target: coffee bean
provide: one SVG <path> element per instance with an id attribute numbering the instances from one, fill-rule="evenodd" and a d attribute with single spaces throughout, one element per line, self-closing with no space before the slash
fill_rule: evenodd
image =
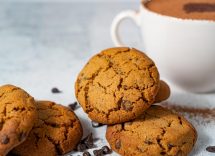
<path id="1" fill-rule="evenodd" d="M 4 144 L 8 144 L 10 140 L 8 136 L 7 135 L 3 135 L 1 139 L 1 143 Z"/>
<path id="2" fill-rule="evenodd" d="M 82 152 L 86 150 L 87 148 L 85 144 L 80 143 L 79 145 L 78 143 L 77 150 L 78 151 Z"/>
<path id="3" fill-rule="evenodd" d="M 133 109 L 133 105 L 131 101 L 126 100 L 122 100 L 121 104 L 123 109 L 127 111 L 131 111 Z"/>
<path id="4" fill-rule="evenodd" d="M 101 149 L 97 150 L 94 150 L 93 152 L 95 156 L 103 156 L 103 150 Z"/>
<path id="5" fill-rule="evenodd" d="M 78 103 L 76 102 L 69 104 L 68 107 L 73 110 L 77 109 Z"/>
<path id="6" fill-rule="evenodd" d="M 103 124 L 93 121 L 91 121 L 92 127 L 96 128 L 99 127 L 103 126 Z"/>
<path id="7" fill-rule="evenodd" d="M 215 146 L 209 146 L 205 149 L 209 152 L 215 153 Z"/>
<path id="8" fill-rule="evenodd" d="M 115 144 L 115 148 L 118 149 L 122 148 L 121 147 L 121 141 L 119 140 L 117 140 Z"/>
<path id="9" fill-rule="evenodd" d="M 90 156 L 92 155 L 88 152 L 84 152 L 83 155 L 84 156 Z"/>
<path id="10" fill-rule="evenodd" d="M 85 137 L 82 141 L 86 146 L 88 149 L 93 148 L 94 144 L 93 136 L 91 132 L 87 137 Z"/>
<path id="11" fill-rule="evenodd" d="M 55 87 L 54 88 L 53 87 L 51 91 L 53 92 L 51 93 L 59 93 L 63 92 L 59 90 L 59 89 Z"/>
<path id="12" fill-rule="evenodd" d="M 102 148 L 103 154 L 109 154 L 113 151 L 107 146 L 103 146 Z"/>

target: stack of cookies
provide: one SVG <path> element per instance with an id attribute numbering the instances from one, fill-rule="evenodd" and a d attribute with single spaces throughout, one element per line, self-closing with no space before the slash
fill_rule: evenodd
<path id="1" fill-rule="evenodd" d="M 159 79 L 159 73 L 153 61 L 145 54 L 135 49 L 125 47 L 123 48 L 113 48 L 105 50 L 91 58 L 79 74 L 75 86 L 76 97 L 83 109 L 93 121 L 98 123 L 107 124 L 106 137 L 112 149 L 116 152 L 123 156 L 157 156 L 161 155 L 170 156 L 187 156 L 192 149 L 197 139 L 197 134 L 193 126 L 183 117 L 169 110 L 158 105 L 153 104 L 166 100 L 170 94 L 170 90 L 167 84 Z M 81 143 L 83 132 L 81 124 L 78 118 L 72 110 L 49 101 L 35 101 L 27 92 L 22 89 L 12 85 L 5 85 L 0 87 L 0 156 L 52 156 L 63 155 L 77 148 L 78 143 Z"/>
<path id="2" fill-rule="evenodd" d="M 159 78 L 159 73 L 153 61 L 145 54 L 133 48 L 122 47 L 120 48 L 112 48 L 105 50 L 91 58 L 80 73 L 77 79 L 75 88 L 76 92 L 76 97 L 84 110 L 92 120 L 103 124 L 107 124 L 106 138 L 113 150 L 123 156 L 147 156 L 145 155 L 156 156 L 162 155 L 171 156 L 186 156 L 192 149 L 196 141 L 197 134 L 193 126 L 183 117 L 170 111 L 170 110 L 154 104 L 166 100 L 170 94 L 169 86 Z"/>
<path id="3" fill-rule="evenodd" d="M 8 153 L 8 156 L 53 156 L 62 155 L 67 153 L 74 149 L 80 141 L 83 133 L 81 124 L 79 120 L 73 111 L 63 106 L 47 101 L 36 101 L 26 92 L 20 88 L 10 85 L 0 86 L 0 156 L 6 156 Z"/>

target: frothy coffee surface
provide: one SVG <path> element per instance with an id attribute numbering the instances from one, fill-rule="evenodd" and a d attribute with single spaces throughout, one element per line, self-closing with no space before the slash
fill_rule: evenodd
<path id="1" fill-rule="evenodd" d="M 144 5 L 150 10 L 158 13 L 164 15 L 176 17 L 184 19 L 192 19 L 207 20 L 211 20 L 215 21 L 215 0 L 151 0 L 147 2 L 144 2 Z"/>

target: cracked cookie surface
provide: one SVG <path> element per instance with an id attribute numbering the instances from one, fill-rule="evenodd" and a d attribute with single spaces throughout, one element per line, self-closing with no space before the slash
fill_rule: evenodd
<path id="1" fill-rule="evenodd" d="M 24 141 L 27 137 L 29 133 L 32 128 L 37 115 L 34 99 L 27 93 L 23 90 L 22 89 L 12 85 L 5 85 L 0 87 L 0 156 L 3 156 L 7 154 L 10 150 Z"/>
<path id="2" fill-rule="evenodd" d="M 26 141 L 20 145 L 13 149 L 11 153 L 20 156 L 51 156 L 62 155 L 67 153 L 73 150 L 79 142 L 81 140 L 83 131 L 82 130 L 81 124 L 79 120 L 74 113 L 74 112 L 63 106 L 47 101 L 37 101 L 36 104 L 37 104 L 38 118 L 35 123 L 35 124 Z"/>
<path id="3" fill-rule="evenodd" d="M 143 53 L 133 48 L 122 47 L 120 48 L 113 48 L 107 49 L 98 54 L 91 58 L 82 70 L 78 76 L 75 87 L 76 92 L 76 96 L 79 102 L 84 110 L 92 120 L 105 124 L 111 124 L 120 123 L 134 119 L 142 114 L 154 101 L 159 88 L 159 74 L 157 69 L 153 61 L 147 56 Z"/>
<path id="4" fill-rule="evenodd" d="M 115 125 L 111 126 L 108 126 L 106 133 L 106 137 L 112 149 L 123 156 L 183 156 L 187 156 L 192 149 L 196 141 L 197 137 L 197 133 L 193 126 L 184 118 L 172 112 L 167 109 L 157 105 L 153 105 L 140 117 L 133 121 Z"/>

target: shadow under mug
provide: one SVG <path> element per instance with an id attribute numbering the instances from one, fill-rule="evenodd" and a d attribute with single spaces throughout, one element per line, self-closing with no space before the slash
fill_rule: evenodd
<path id="1" fill-rule="evenodd" d="M 129 18 L 133 20 L 141 30 L 142 36 L 143 44 L 145 51 L 155 62 L 163 79 L 164 79 L 172 83 L 176 86 L 185 90 L 193 92 L 210 92 L 215 90 L 215 21 L 183 19 L 167 16 L 162 15 L 149 10 L 145 6 L 141 4 L 139 12 L 134 11 L 130 10 L 122 12 L 116 16 L 112 23 L 111 30 L 111 35 L 112 39 L 116 46 L 125 46 L 121 41 L 120 37 L 118 33 L 119 27 L 121 22 L 125 19 Z"/>

